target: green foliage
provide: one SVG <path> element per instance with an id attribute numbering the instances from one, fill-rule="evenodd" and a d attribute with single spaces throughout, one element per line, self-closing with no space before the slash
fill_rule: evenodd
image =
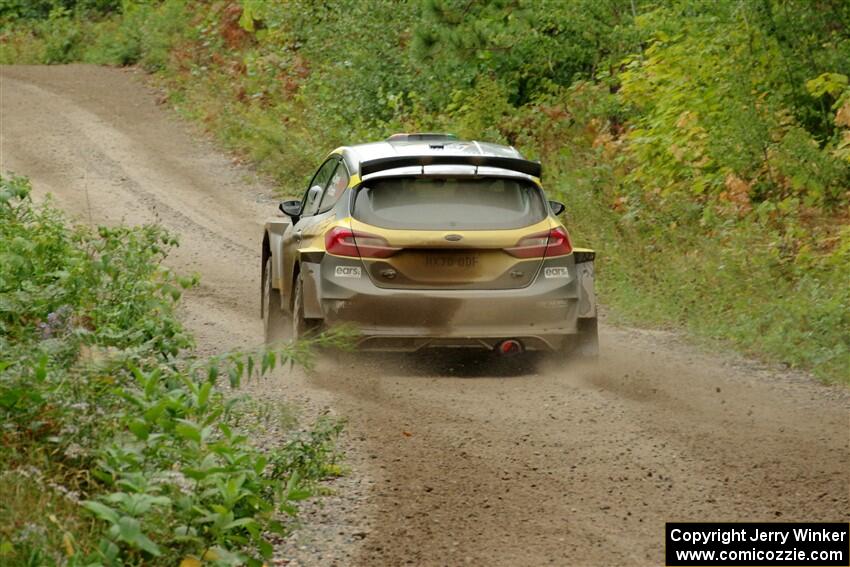
<path id="1" fill-rule="evenodd" d="M 776 69 L 789 64 L 779 40 L 767 30 L 747 23 L 758 20 L 758 14 L 747 14 L 753 6 L 716 3 L 682 21 L 674 8 L 662 8 L 643 15 L 637 25 L 655 34 L 645 51 L 628 59 L 626 71 L 620 75 L 623 102 L 634 107 L 626 152 L 635 165 L 628 179 L 642 191 L 681 192 L 704 204 L 718 199 L 735 202 L 748 211 L 752 202 L 800 197 L 810 206 L 831 207 L 844 200 L 844 189 L 850 179 L 847 169 L 819 147 L 818 136 L 830 135 L 832 126 L 809 132 L 794 122 L 785 76 Z M 828 91 L 841 92 L 841 75 L 827 73 L 808 83 L 809 91 L 820 96 Z M 734 180 L 743 180 L 737 195 L 730 185 Z"/>
<path id="2" fill-rule="evenodd" d="M 645 3 L 628 0 L 577 0 L 570 2 L 555 0 L 502 0 L 494 2 L 471 2 L 463 0 L 428 0 L 423 3 L 423 24 L 416 27 L 413 45 L 414 55 L 437 71 L 434 87 L 449 78 L 448 86 L 456 88 L 467 88 L 474 85 L 483 74 L 496 78 L 506 90 L 507 101 L 514 106 L 520 106 L 533 101 L 538 94 L 551 91 L 553 86 L 568 86 L 578 79 L 595 75 L 608 60 L 619 56 L 635 45 L 637 39 L 634 28 L 626 24 L 631 20 L 636 6 Z"/>
<path id="3" fill-rule="evenodd" d="M 272 550 L 264 535 L 286 529 L 280 514 L 296 514 L 295 502 L 310 495 L 313 482 L 336 472 L 333 442 L 342 426 L 322 420 L 306 439 L 294 438 L 279 447 L 253 447 L 239 425 L 243 418 L 240 400 L 221 390 L 221 379 L 237 389 L 244 380 L 257 378 L 286 363 L 310 364 L 312 347 L 347 344 L 349 333 L 343 330 L 268 351 L 234 352 L 207 360 L 191 357 L 192 340 L 174 314 L 181 292 L 198 281 L 176 275 L 160 264 L 176 241 L 159 227 L 69 228 L 54 207 L 32 205 L 26 179 L 2 177 L 0 184 L 0 433 L 5 449 L 0 460 L 6 476 L 0 479 L 0 500 L 23 506 L 39 497 L 21 486 L 23 478 L 54 495 L 45 505 L 62 511 L 63 519 L 33 517 L 28 530 L 16 531 L 14 523 L 0 530 L 3 557 L 35 564 L 172 565 L 175 557 L 216 557 L 219 564 L 259 564 Z M 78 519 L 83 509 L 92 517 L 88 522 Z M 12 508 L 11 517 L 29 513 Z"/>
<path id="4" fill-rule="evenodd" d="M 98 14 L 104 14 L 116 12 L 120 12 L 122 5 L 122 0 L 4 0 L 0 5 L 0 23 L 9 21 L 26 20 L 34 20 L 47 18 L 58 11 L 67 13 L 73 11 L 83 15 Z"/>
<path id="5" fill-rule="evenodd" d="M 848 76 L 836 73 L 824 73 L 819 76 L 806 82 L 806 89 L 814 97 L 819 98 L 827 95 L 836 101 L 848 86 Z"/>
<path id="6" fill-rule="evenodd" d="M 121 66 L 139 64 L 152 71 L 164 68 L 168 61 L 172 46 L 186 26 L 192 14 L 183 0 L 165 0 L 161 2 L 123 2 L 116 9 L 110 8 L 110 2 L 78 3 L 74 10 L 58 4 L 42 18 L 13 19 L 4 25 L 0 22 L 0 63 L 37 63 L 58 64 L 80 61 Z M 84 17 L 80 14 L 97 14 L 97 17 Z M 120 17 L 110 14 L 121 11 Z"/>
<path id="7" fill-rule="evenodd" d="M 139 63 L 151 71 L 163 69 L 168 62 L 170 50 L 180 31 L 184 29 L 190 14 L 184 1 L 166 0 L 156 4 L 129 2 L 125 4 L 123 14 L 120 19 L 101 22 L 93 43 L 88 47 L 82 59 L 88 62 L 125 66 Z"/>
<path id="8" fill-rule="evenodd" d="M 73 18 L 71 12 L 62 7 L 56 7 L 50 11 L 48 16 L 43 19 L 12 21 L 12 25 L 0 21 L 0 64 L 33 64 L 37 63 L 56 64 L 68 63 L 80 60 L 83 56 L 85 43 L 90 25 Z"/>

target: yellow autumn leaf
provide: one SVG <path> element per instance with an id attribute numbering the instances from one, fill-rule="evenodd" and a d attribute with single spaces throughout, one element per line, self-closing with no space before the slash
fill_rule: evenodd
<path id="1" fill-rule="evenodd" d="M 66 532 L 63 536 L 62 542 L 67 556 L 72 557 L 75 553 L 72 539 L 70 534 Z"/>
<path id="2" fill-rule="evenodd" d="M 192 556 L 187 556 L 182 559 L 178 567 L 202 567 L 201 561 L 196 558 Z"/>

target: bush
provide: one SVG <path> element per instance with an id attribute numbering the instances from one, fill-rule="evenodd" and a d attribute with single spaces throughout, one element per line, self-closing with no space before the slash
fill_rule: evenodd
<path id="1" fill-rule="evenodd" d="M 239 427 L 241 400 L 224 392 L 218 384 L 223 378 L 234 388 L 286 362 L 310 363 L 310 347 L 345 343 L 345 330 L 272 351 L 228 354 L 205 361 L 191 357 L 192 339 L 173 313 L 183 289 L 194 285 L 197 279 L 180 277 L 160 264 L 177 241 L 157 226 L 88 229 L 84 227 L 67 228 L 61 215 L 49 205 L 33 206 L 25 178 L 4 178 L 0 178 L 0 431 L 4 445 L 0 500 L 24 507 L 39 496 L 21 487 L 25 479 L 54 495 L 45 506 L 63 513 L 63 520 L 33 517 L 28 510 L 9 510 L 9 517 L 32 518 L 28 525 L 0 527 L 0 557 L 16 562 L 67 564 L 130 564 L 173 565 L 175 557 L 215 558 L 220 564 L 259 564 L 272 553 L 265 534 L 286 529 L 279 513 L 295 514 L 294 503 L 310 495 L 311 482 L 334 473 L 332 444 L 340 428 L 321 424 L 307 440 L 298 438 L 279 448 L 253 447 Z M 77 518 L 84 509 L 95 521 L 81 521 Z"/>
<path id="2" fill-rule="evenodd" d="M 141 63 L 149 72 L 165 68 L 170 56 L 170 50 L 178 35 L 185 28 L 190 12 L 185 2 L 174 0 L 167 0 L 157 5 L 132 2 L 126 3 L 122 17 L 101 22 L 93 44 L 88 47 L 82 59 L 88 62 L 123 66 Z"/>

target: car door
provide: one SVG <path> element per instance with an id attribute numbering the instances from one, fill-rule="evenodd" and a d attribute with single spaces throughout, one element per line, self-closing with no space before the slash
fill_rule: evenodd
<path id="1" fill-rule="evenodd" d="M 301 213 L 296 223 L 284 236 L 284 254 L 286 267 L 284 276 L 286 288 L 286 297 L 291 298 L 294 268 L 301 251 L 317 246 L 321 249 L 321 244 L 316 241 L 322 219 L 328 213 L 320 213 L 320 207 L 324 193 L 340 161 L 338 156 L 333 156 L 325 161 L 312 178 L 302 200 Z"/>

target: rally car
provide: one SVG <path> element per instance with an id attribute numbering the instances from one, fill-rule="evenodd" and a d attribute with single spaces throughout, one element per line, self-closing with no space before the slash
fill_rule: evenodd
<path id="1" fill-rule="evenodd" d="M 595 357 L 598 351 L 597 312 L 594 290 L 594 251 L 575 247 L 560 217 L 565 205 L 546 199 L 541 183 L 541 164 L 524 159 L 514 147 L 459 139 L 447 134 L 397 134 L 382 142 L 341 147 L 331 152 L 317 169 L 301 199 L 281 202 L 278 215 L 265 222 L 262 244 L 262 314 L 267 343 L 303 336 L 342 322 L 359 330 L 359 350 L 410 351 L 434 347 L 459 347 L 483 349 L 506 355 L 530 351 L 544 351 Z"/>

